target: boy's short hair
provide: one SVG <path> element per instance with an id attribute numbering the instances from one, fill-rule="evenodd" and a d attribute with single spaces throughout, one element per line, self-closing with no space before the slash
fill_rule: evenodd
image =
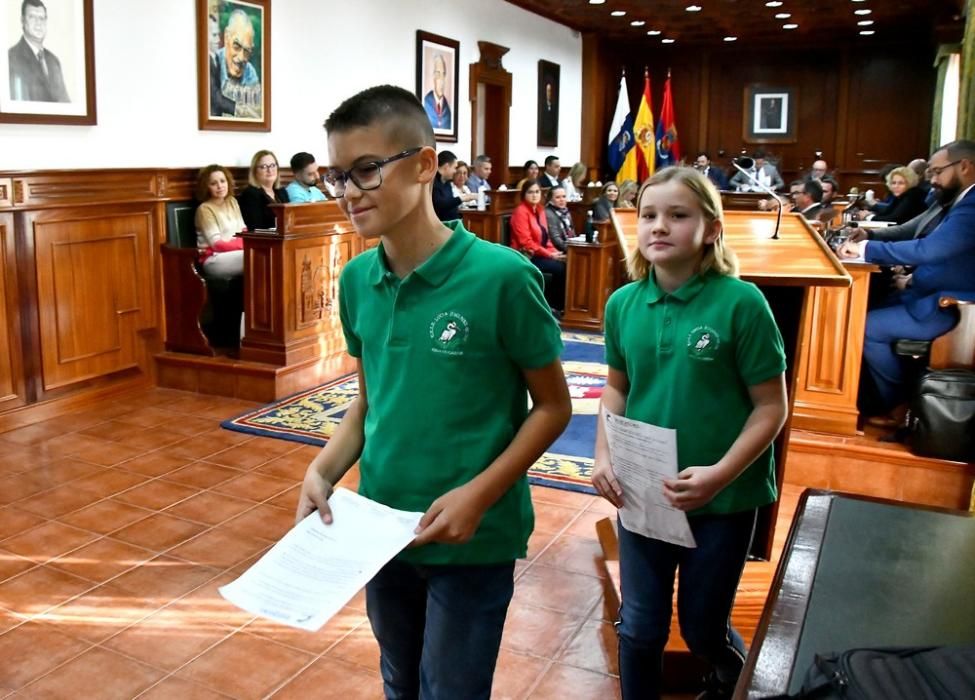
<path id="1" fill-rule="evenodd" d="M 422 105 L 414 94 L 402 88 L 390 85 L 382 85 L 369 88 L 345 100 L 329 115 L 323 126 L 329 134 L 381 124 L 386 127 L 392 139 L 403 148 L 426 146 L 435 147 L 436 142 L 431 124 Z"/>
<path id="2" fill-rule="evenodd" d="M 446 164 L 452 163 L 457 161 L 457 157 L 452 151 L 446 150 L 438 153 L 438 168 Z"/>
<path id="3" fill-rule="evenodd" d="M 293 155 L 290 161 L 290 166 L 293 173 L 295 173 L 303 169 L 312 163 L 314 163 L 316 159 L 312 154 L 305 152 L 300 152 Z"/>

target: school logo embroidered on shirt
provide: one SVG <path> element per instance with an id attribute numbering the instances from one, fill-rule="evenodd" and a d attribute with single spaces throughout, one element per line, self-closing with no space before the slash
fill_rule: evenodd
<path id="1" fill-rule="evenodd" d="M 432 352 L 450 355 L 463 355 L 463 347 L 466 343 L 469 335 L 469 324 L 466 318 L 458 312 L 452 311 L 438 313 L 430 323 L 429 330 Z"/>
<path id="2" fill-rule="evenodd" d="M 715 358 L 721 341 L 718 333 L 712 328 L 705 325 L 694 328 L 689 334 L 687 340 L 687 351 L 689 356 L 695 359 L 707 361 L 711 361 Z"/>

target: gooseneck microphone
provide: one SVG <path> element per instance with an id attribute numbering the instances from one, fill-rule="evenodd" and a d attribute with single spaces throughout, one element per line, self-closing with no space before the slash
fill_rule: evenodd
<path id="1" fill-rule="evenodd" d="M 765 185 L 749 172 L 754 166 L 754 160 L 749 157 L 741 157 L 732 160 L 732 164 L 738 171 L 742 173 L 756 186 L 762 191 L 768 194 L 778 202 L 776 223 L 772 239 L 778 240 L 783 208 L 783 204 L 773 190 Z"/>

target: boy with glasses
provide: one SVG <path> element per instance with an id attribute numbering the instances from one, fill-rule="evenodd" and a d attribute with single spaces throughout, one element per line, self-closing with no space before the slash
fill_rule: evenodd
<path id="1" fill-rule="evenodd" d="M 367 612 L 381 651 L 381 671 L 387 698 L 488 699 L 506 614 L 513 590 L 514 560 L 525 555 L 534 520 L 525 472 L 566 426 L 572 410 L 559 358 L 562 345 L 558 328 L 543 297 L 541 274 L 517 252 L 476 238 L 457 221 L 441 223 L 435 213 L 430 189 L 438 168 L 433 131 L 422 105 L 409 91 L 380 85 L 346 100 L 326 120 L 330 166 L 325 178 L 361 237 L 381 242 L 345 265 L 340 281 L 340 315 L 349 353 L 357 359 L 360 392 L 329 442 L 308 467 L 298 505 L 298 521 L 316 510 L 326 523 L 332 522 L 327 500 L 335 483 L 359 460 L 361 494 L 391 507 L 424 512 L 413 545 L 387 564 L 366 587 Z"/>

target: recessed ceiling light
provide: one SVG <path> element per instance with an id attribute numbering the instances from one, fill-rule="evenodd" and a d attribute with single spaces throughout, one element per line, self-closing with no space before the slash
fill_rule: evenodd
<path id="1" fill-rule="evenodd" d="M 611 12 L 611 15 L 615 17 L 621 17 L 626 15 L 626 12 L 621 10 L 616 10 Z"/>
<path id="2" fill-rule="evenodd" d="M 656 36 L 662 34 L 661 30 L 654 30 L 656 29 L 647 31 L 647 35 L 652 36 Z"/>
<path id="3" fill-rule="evenodd" d="M 645 25 L 645 21 L 641 20 L 635 20 L 630 23 L 630 25 L 636 27 L 640 27 Z"/>
<path id="4" fill-rule="evenodd" d="M 783 24 L 783 29 L 790 30 L 792 30 L 798 28 L 798 24 L 793 23 Z"/>
<path id="5" fill-rule="evenodd" d="M 854 11 L 855 16 L 856 15 L 868 15 L 872 13 L 872 10 L 868 9 L 858 9 Z"/>
<path id="6" fill-rule="evenodd" d="M 737 40 L 737 36 L 727 36 L 722 39 L 726 42 L 733 42 Z"/>
<path id="7" fill-rule="evenodd" d="M 779 13 L 775 15 L 776 20 L 777 19 L 787 19 L 791 17 L 791 13 Z"/>
<path id="8" fill-rule="evenodd" d="M 869 26 L 874 24 L 874 20 L 862 20 L 857 22 L 858 27 L 859 26 Z"/>
<path id="9" fill-rule="evenodd" d="M 606 0 L 589 0 L 589 4 L 597 5 L 604 4 Z"/>
<path id="10" fill-rule="evenodd" d="M 864 30 L 859 32 L 860 35 L 865 36 L 870 36 L 875 34 L 875 30 Z"/>
<path id="11" fill-rule="evenodd" d="M 867 0 L 851 0 L 851 1 L 856 3 L 860 2 L 864 2 Z"/>
<path id="12" fill-rule="evenodd" d="M 661 43 L 667 44 L 671 44 L 675 42 L 677 40 L 669 38 L 665 38 L 661 40 Z"/>
<path id="13" fill-rule="evenodd" d="M 779 7 L 783 4 L 781 1 L 777 0 L 773 0 L 765 3 L 767 7 Z"/>
<path id="14" fill-rule="evenodd" d="M 702 7 L 698 5 L 690 5 L 685 8 L 687 12 L 698 12 L 702 10 Z"/>

